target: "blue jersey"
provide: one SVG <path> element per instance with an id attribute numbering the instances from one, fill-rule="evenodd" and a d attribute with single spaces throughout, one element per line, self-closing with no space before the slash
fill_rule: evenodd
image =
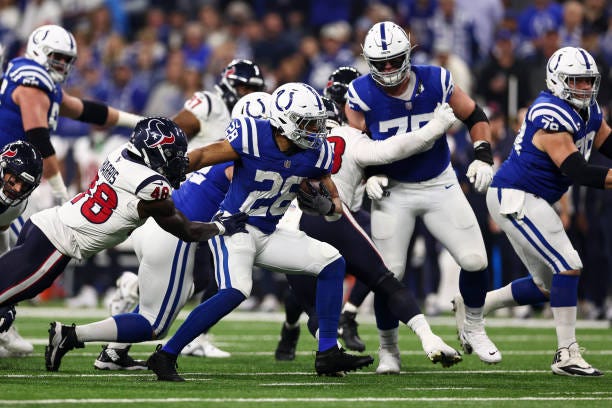
<path id="1" fill-rule="evenodd" d="M 220 208 L 230 213 L 244 212 L 249 214 L 248 223 L 258 228 L 265 233 L 272 233 L 291 202 L 295 197 L 301 181 L 305 178 L 318 179 L 331 172 L 333 157 L 331 146 L 326 142 L 317 149 L 300 150 L 293 154 L 282 153 L 277 146 L 269 120 L 258 120 L 248 117 L 238 117 L 232 121 L 226 130 L 226 138 L 241 158 L 234 163 L 233 178 L 228 192 Z"/>
<path id="2" fill-rule="evenodd" d="M 10 61 L 2 78 L 2 83 L 0 87 L 0 122 L 2 125 L 2 132 L 0 132 L 0 146 L 19 140 L 25 140 L 25 132 L 23 126 L 20 107 L 13 102 L 12 95 L 15 89 L 19 86 L 35 87 L 46 93 L 50 101 L 50 106 L 47 116 L 50 130 L 55 130 L 57 123 L 61 101 L 63 96 L 61 87 L 53 81 L 48 72 L 38 63 L 30 59 L 20 57 Z"/>
<path id="3" fill-rule="evenodd" d="M 572 183 L 571 179 L 565 176 L 546 153 L 536 148 L 533 144 L 533 136 L 540 129 L 556 133 L 561 132 L 566 132 L 571 134 L 579 152 L 588 160 L 590 156 L 594 138 L 602 123 L 602 111 L 595 101 L 588 109 L 588 117 L 586 121 L 565 101 L 553 95 L 549 92 L 542 92 L 529 108 L 524 121 L 517 135 L 510 155 L 502 165 L 495 175 L 492 183 L 492 187 L 509 188 L 522 190 L 541 197 L 551 204 L 558 201 Z"/>
<path id="4" fill-rule="evenodd" d="M 188 178 L 172 195 L 176 207 L 191 221 L 209 222 L 219 209 L 220 204 L 228 191 L 230 183 L 225 173 L 225 169 L 233 164 L 232 162 L 227 162 L 204 168 L 190 174 Z"/>
<path id="5" fill-rule="evenodd" d="M 442 68 L 434 66 L 417 66 L 412 66 L 411 80 L 415 86 L 409 100 L 389 96 L 379 87 L 369 74 L 357 78 L 350 84 L 348 94 L 348 102 L 351 109 L 364 113 L 367 127 L 370 131 L 373 140 L 383 140 L 396 135 L 416 130 L 430 121 L 433 117 L 433 113 L 438 103 L 447 102 L 452 94 L 454 85 L 450 73 Z M 405 182 L 418 182 L 428 180 L 439 175 L 450 164 L 450 153 L 446 138 L 441 136 L 429 150 L 392 163 L 380 166 L 371 166 L 375 172 L 385 174 L 394 179 Z"/>

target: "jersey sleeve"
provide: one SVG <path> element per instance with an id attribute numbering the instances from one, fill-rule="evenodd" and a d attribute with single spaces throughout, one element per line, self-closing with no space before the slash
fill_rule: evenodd
<path id="1" fill-rule="evenodd" d="M 350 83 L 348 88 L 347 95 L 347 103 L 351 109 L 358 112 L 362 112 L 369 111 L 370 109 L 366 102 L 362 98 L 359 91 L 361 88 L 360 84 L 362 83 L 361 78 L 358 78 Z"/>
<path id="2" fill-rule="evenodd" d="M 440 71 L 441 85 L 443 97 L 442 99 L 444 102 L 448 102 L 454 90 L 454 82 L 450 71 L 440 67 Z"/>
<path id="3" fill-rule="evenodd" d="M 574 135 L 578 130 L 578 124 L 573 120 L 572 115 L 561 106 L 550 102 L 541 102 L 533 105 L 529 110 L 527 114 L 527 120 L 531 121 L 536 128 L 555 133 L 560 132 L 566 132 Z"/>
<path id="4" fill-rule="evenodd" d="M 52 93 L 55 89 L 55 84 L 47 71 L 40 66 L 31 64 L 21 64 L 13 68 L 12 67 L 8 73 L 9 79 L 18 85 L 33 87 L 40 89 L 47 93 Z"/>
<path id="5" fill-rule="evenodd" d="M 256 124 L 253 118 L 243 116 L 232 119 L 225 132 L 225 137 L 235 151 L 240 155 L 254 156 L 259 157 L 259 144 L 257 128 Z"/>
<path id="6" fill-rule="evenodd" d="M 171 194 L 172 189 L 167 179 L 159 174 L 154 174 L 142 180 L 135 190 L 135 195 L 140 199 L 146 201 L 162 200 L 168 198 Z"/>
<path id="7" fill-rule="evenodd" d="M 198 120 L 203 121 L 207 121 L 212 113 L 213 104 L 210 95 L 206 92 L 198 91 L 193 94 L 191 98 L 184 103 L 184 109 L 192 113 Z"/>

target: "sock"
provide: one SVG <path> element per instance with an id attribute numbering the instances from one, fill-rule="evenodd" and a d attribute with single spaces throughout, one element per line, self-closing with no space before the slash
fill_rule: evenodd
<path id="1" fill-rule="evenodd" d="M 410 328 L 421 340 L 425 337 L 435 336 L 430 327 L 426 319 L 425 318 L 424 314 L 418 314 L 411 319 L 407 324 Z"/>
<path id="2" fill-rule="evenodd" d="M 399 327 L 399 321 L 397 317 L 392 312 L 388 304 L 388 297 L 383 294 L 375 292 L 374 297 L 374 310 L 376 321 L 377 329 L 385 331 L 395 329 Z"/>
<path id="3" fill-rule="evenodd" d="M 387 330 L 379 330 L 379 339 L 381 348 L 389 349 L 393 349 L 398 347 L 398 328 Z"/>
<path id="4" fill-rule="evenodd" d="M 299 322 L 297 322 L 292 324 L 286 321 L 285 320 L 284 325 L 287 329 L 294 329 L 300 326 Z"/>
<path id="5" fill-rule="evenodd" d="M 351 313 L 357 313 L 357 307 L 351 303 L 350 302 L 346 302 L 342 310 L 342 313 L 346 312 Z"/>
<path id="6" fill-rule="evenodd" d="M 318 351 L 325 351 L 337 345 L 337 333 L 343 295 L 343 282 L 345 271 L 345 259 L 341 257 L 328 265 L 322 270 L 318 276 L 316 294 L 316 311 L 319 323 L 319 338 Z"/>
<path id="7" fill-rule="evenodd" d="M 75 326 L 75 328 L 77 339 L 82 342 L 95 341 L 115 341 L 119 339 L 117 338 L 118 328 L 115 319 L 112 317 L 96 322 L 88 324 Z"/>
<path id="8" fill-rule="evenodd" d="M 514 300 L 513 295 L 512 287 L 513 281 L 512 283 L 498 289 L 487 292 L 484 306 L 483 307 L 483 312 L 484 316 L 488 315 L 492 311 L 505 307 L 513 307 L 519 304 Z"/>
<path id="9" fill-rule="evenodd" d="M 285 305 L 285 310 L 286 322 L 290 325 L 294 326 L 299 324 L 298 322 L 303 310 L 297 298 L 290 290 L 285 297 L 284 301 Z"/>
<path id="10" fill-rule="evenodd" d="M 488 286 L 488 273 L 487 269 L 479 271 L 467 271 L 461 268 L 459 279 L 459 288 L 465 304 L 466 308 L 480 308 L 484 305 Z"/>
<path id="11" fill-rule="evenodd" d="M 243 293 L 233 288 L 220 290 L 213 296 L 193 309 L 186 319 L 162 349 L 164 351 L 173 355 L 178 355 L 182 349 L 200 334 L 214 325 L 223 317 L 237 307 L 240 303 L 246 299 Z"/>
<path id="12" fill-rule="evenodd" d="M 577 310 L 577 296 L 579 276 L 555 274 L 552 280 L 550 296 L 550 303 L 556 328 L 558 343 L 558 348 L 567 347 L 576 340 L 575 330 Z"/>
<path id="13" fill-rule="evenodd" d="M 540 290 L 531 277 L 526 277 L 524 278 L 515 280 L 511 284 L 512 296 L 519 305 L 531 305 L 546 302 L 550 299 Z"/>
<path id="14" fill-rule="evenodd" d="M 475 308 L 466 306 L 465 307 L 466 316 L 465 320 L 467 325 L 478 325 L 483 324 L 483 307 Z"/>

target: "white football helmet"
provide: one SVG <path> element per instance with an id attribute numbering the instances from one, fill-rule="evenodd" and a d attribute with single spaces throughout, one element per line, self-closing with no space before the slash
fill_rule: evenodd
<path id="1" fill-rule="evenodd" d="M 270 121 L 273 126 L 280 129 L 283 135 L 292 141 L 298 146 L 304 149 L 317 149 L 326 139 L 326 110 L 322 98 L 314 88 L 307 84 L 294 82 L 285 84 L 275 90 L 271 96 L 270 111 Z"/>
<path id="2" fill-rule="evenodd" d="M 69 73 L 77 57 L 77 47 L 75 39 L 72 34 L 61 27 L 56 25 L 44 25 L 34 30 L 29 36 L 25 53 L 25 57 L 33 60 L 40 64 L 48 71 L 54 82 L 59 83 L 63 82 Z"/>
<path id="3" fill-rule="evenodd" d="M 231 113 L 231 117 L 234 118 L 238 116 L 248 116 L 257 119 L 267 119 L 269 116 L 269 106 L 271 98 L 271 94 L 264 92 L 253 92 L 240 98 L 233 108 Z"/>
<path id="4" fill-rule="evenodd" d="M 587 107 L 595 101 L 598 93 L 601 77 L 594 59 L 587 51 L 582 48 L 574 47 L 563 47 L 555 52 L 548 60 L 546 71 L 546 84 L 551 93 L 567 101 L 579 110 Z M 581 80 L 588 80 L 591 84 L 590 89 L 578 89 L 578 82 Z"/>
<path id="5" fill-rule="evenodd" d="M 364 57 L 369 66 L 371 75 L 374 80 L 383 86 L 388 87 L 398 85 L 408 76 L 411 66 L 410 62 L 411 46 L 410 39 L 404 30 L 399 26 L 392 22 L 386 21 L 377 23 L 369 30 L 364 40 L 362 47 Z M 387 63 L 391 65 L 391 70 L 386 70 Z"/>

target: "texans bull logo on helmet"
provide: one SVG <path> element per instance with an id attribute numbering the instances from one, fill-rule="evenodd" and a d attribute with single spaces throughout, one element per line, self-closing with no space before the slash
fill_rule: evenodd
<path id="1" fill-rule="evenodd" d="M 149 120 L 147 131 L 146 129 L 147 136 L 144 142 L 146 146 L 151 148 L 166 144 L 171 144 L 175 142 L 175 135 L 172 133 L 167 134 L 169 135 L 164 134 L 163 128 L 164 124 L 162 121 L 158 120 Z"/>
<path id="2" fill-rule="evenodd" d="M 9 147 L 6 151 L 2 152 L 0 155 L 1 158 L 8 157 L 6 158 L 11 158 L 16 156 L 17 152 L 16 150 L 11 150 L 13 149 Z"/>

